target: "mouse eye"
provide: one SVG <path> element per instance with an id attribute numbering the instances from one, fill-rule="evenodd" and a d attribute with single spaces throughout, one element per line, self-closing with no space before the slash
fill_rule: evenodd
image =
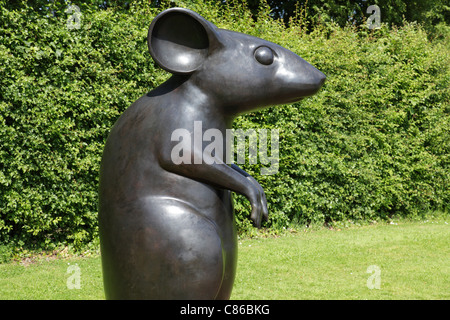
<path id="1" fill-rule="evenodd" d="M 273 63 L 274 59 L 274 54 L 272 50 L 269 47 L 263 46 L 256 48 L 254 55 L 256 60 L 260 63 L 264 65 L 269 65 Z"/>

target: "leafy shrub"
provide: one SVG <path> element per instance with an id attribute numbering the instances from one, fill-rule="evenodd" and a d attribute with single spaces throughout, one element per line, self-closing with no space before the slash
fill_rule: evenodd
<path id="1" fill-rule="evenodd" d="M 274 225 L 296 221 L 300 223 L 327 223 L 332 221 L 387 219 L 395 215 L 407 217 L 420 216 L 431 210 L 449 210 L 449 153 L 450 149 L 449 130 L 449 87 L 448 50 L 441 43 L 430 43 L 424 31 L 416 24 L 407 24 L 403 27 L 369 32 L 364 28 L 348 28 L 327 27 L 298 37 L 299 30 L 294 27 L 282 31 L 271 40 L 291 49 L 316 66 L 328 76 L 323 88 L 317 95 L 290 106 L 276 107 L 243 118 L 239 125 L 259 125 L 280 128 L 280 173 L 274 176 L 258 177 L 267 191 Z M 253 172 L 257 178 L 258 169 Z"/>
<path id="2" fill-rule="evenodd" d="M 146 46 L 146 29 L 151 16 L 144 21 L 111 11 L 95 11 L 82 17 L 81 29 L 68 29 L 66 25 L 68 16 L 47 17 L 27 7 L 20 11 L 1 8 L 0 25 L 1 40 L 0 47 L 0 94 L 2 98 L 0 105 L 0 234 L 1 240 L 13 240 L 20 245 L 31 244 L 48 246 L 65 241 L 78 245 L 91 241 L 97 235 L 97 189 L 99 165 L 104 142 L 111 127 L 121 112 L 150 87 L 160 82 L 158 78 L 161 72 L 156 70 L 149 58 Z"/>
<path id="3" fill-rule="evenodd" d="M 255 35 L 289 48 L 322 70 L 328 77 L 326 84 L 317 95 L 292 105 L 274 107 L 240 117 L 235 123 L 236 128 L 274 128 L 280 130 L 280 167 L 277 175 L 260 176 L 261 165 L 243 165 L 266 189 L 271 219 L 267 226 L 280 229 L 293 221 L 303 223 L 369 219 L 386 219 L 393 215 L 410 216 L 421 215 L 428 210 L 449 210 L 449 93 L 448 47 L 429 41 L 420 26 L 410 24 L 397 28 L 371 31 L 356 27 L 318 26 L 310 35 L 293 23 L 289 28 L 270 18 L 268 8 L 262 7 L 256 20 L 244 6 L 230 8 L 205 1 L 191 2 L 190 7 L 220 27 Z M 0 241 L 20 246 L 53 247 L 62 244 L 81 246 L 97 238 L 97 186 L 102 149 L 109 130 L 120 114 L 136 99 L 164 81 L 170 75 L 155 66 L 147 50 L 146 40 L 148 25 L 157 12 L 147 6 L 138 4 L 127 10 L 83 10 L 81 29 L 67 29 L 68 14 L 61 12 L 51 15 L 25 5 L 16 9 L 0 7 Z M 236 200 L 237 223 L 241 231 L 249 230 L 249 203 L 240 195 Z"/>

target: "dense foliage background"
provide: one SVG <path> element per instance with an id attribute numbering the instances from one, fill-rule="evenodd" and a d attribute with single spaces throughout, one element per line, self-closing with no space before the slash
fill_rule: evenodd
<path id="1" fill-rule="evenodd" d="M 97 238 L 97 192 L 99 168 L 103 145 L 110 129 L 120 114 L 136 99 L 164 81 L 170 75 L 156 66 L 148 53 L 146 39 L 148 26 L 155 15 L 168 6 L 184 6 L 196 11 L 220 27 L 250 34 L 275 42 L 297 53 L 327 75 L 327 82 L 317 95 L 292 105 L 274 107 L 238 118 L 236 128 L 274 128 L 280 130 L 280 167 L 277 175 L 260 176 L 260 165 L 244 165 L 264 187 L 269 202 L 270 220 L 266 226 L 274 229 L 286 227 L 291 223 L 325 223 L 356 221 L 386 220 L 393 216 L 412 217 L 421 216 L 431 211 L 448 212 L 450 205 L 449 180 L 450 129 L 448 7 L 439 1 L 421 11 L 420 24 L 390 16 L 392 6 L 403 4 L 408 8 L 407 1 L 378 1 L 383 24 L 380 30 L 368 30 L 364 22 L 366 1 L 329 1 L 329 6 L 339 6 L 342 12 L 320 5 L 321 1 L 300 2 L 297 12 L 286 9 L 293 1 L 284 1 L 286 8 L 276 8 L 260 1 L 249 1 L 249 7 L 238 1 L 176 1 L 150 4 L 146 1 L 77 1 L 81 13 L 80 28 L 68 28 L 67 23 L 73 13 L 65 12 L 69 3 L 62 0 L 0 1 L 0 241 L 22 247 L 51 248 L 62 244 L 81 247 Z M 241 232 L 250 230 L 249 203 L 240 195 L 236 200 L 237 223 Z M 347 12 L 356 2 L 362 13 L 358 19 L 349 19 Z M 435 23 L 428 20 L 426 15 L 436 17 Z"/>

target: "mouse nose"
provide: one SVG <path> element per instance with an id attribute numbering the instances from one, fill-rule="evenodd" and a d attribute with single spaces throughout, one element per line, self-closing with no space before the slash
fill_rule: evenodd
<path id="1" fill-rule="evenodd" d="M 324 83 L 326 79 L 326 75 L 317 69 L 315 68 L 314 67 L 315 71 L 313 78 L 314 79 L 312 82 L 315 87 L 317 87 L 317 89 L 320 89 Z"/>
<path id="2" fill-rule="evenodd" d="M 325 74 L 318 70 L 319 74 L 319 86 L 322 86 L 325 82 L 326 79 L 326 75 Z"/>
<path id="3" fill-rule="evenodd" d="M 326 78 L 325 74 L 311 65 L 310 64 L 306 64 L 307 75 L 306 77 L 302 77 L 302 81 L 298 87 L 304 96 L 310 96 L 318 92 L 323 85 L 326 79 Z"/>

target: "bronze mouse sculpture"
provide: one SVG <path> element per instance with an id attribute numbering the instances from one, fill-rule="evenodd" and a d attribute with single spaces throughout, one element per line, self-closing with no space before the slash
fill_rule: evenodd
<path id="1" fill-rule="evenodd" d="M 288 49 L 259 38 L 218 28 L 193 11 L 180 8 L 173 8 L 162 12 L 151 23 L 148 34 L 149 51 L 159 66 L 173 74 L 170 79 L 132 104 L 115 123 L 106 142 L 101 165 L 99 193 L 99 226 L 105 295 L 107 299 L 228 299 L 231 294 L 236 269 L 237 253 L 237 239 L 231 195 L 231 191 L 247 196 L 251 204 L 251 218 L 256 226 L 260 226 L 262 218 L 267 219 L 267 203 L 262 188 L 252 177 L 235 165 L 229 165 L 218 159 L 211 164 L 195 160 L 203 146 L 193 146 L 188 163 L 174 163 L 171 153 L 177 142 L 172 140 L 172 133 L 181 127 L 193 133 L 195 123 L 201 121 L 203 131 L 213 128 L 222 132 L 232 127 L 233 119 L 240 114 L 267 106 L 294 102 L 317 92 L 325 81 L 325 75 Z"/>

